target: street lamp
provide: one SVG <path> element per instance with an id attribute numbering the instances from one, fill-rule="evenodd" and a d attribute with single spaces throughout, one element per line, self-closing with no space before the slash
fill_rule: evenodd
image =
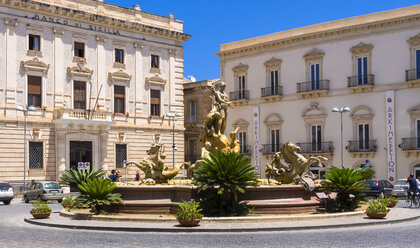
<path id="1" fill-rule="evenodd" d="M 36 108 L 32 106 L 30 106 L 27 108 L 23 106 L 19 105 L 16 110 L 19 111 L 23 112 L 24 116 L 24 190 L 26 190 L 26 118 L 29 110 L 30 111 L 36 111 Z"/>
<path id="2" fill-rule="evenodd" d="M 170 112 L 166 114 L 167 117 L 172 118 L 173 124 L 173 146 L 172 144 L 173 152 L 173 169 L 175 166 L 175 151 L 177 150 L 177 146 L 175 144 L 175 139 L 174 135 L 175 127 L 175 117 L 183 117 L 183 113 L 177 112 Z"/>
<path id="3" fill-rule="evenodd" d="M 341 167 L 344 168 L 343 161 L 343 123 L 342 114 L 345 112 L 350 112 L 351 109 L 349 107 L 345 107 L 337 108 L 339 107 L 334 107 L 332 110 L 332 112 L 336 112 L 340 113 L 341 121 Z"/>

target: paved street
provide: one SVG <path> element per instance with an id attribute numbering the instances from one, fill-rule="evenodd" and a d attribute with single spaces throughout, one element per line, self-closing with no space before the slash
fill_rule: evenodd
<path id="1" fill-rule="evenodd" d="M 354 228 L 345 228 L 304 231 L 296 231 L 249 233 L 211 233 L 207 234 L 179 233 L 175 234 L 167 233 L 144 233 L 110 232 L 61 229 L 36 226 L 24 222 L 23 218 L 28 215 L 31 205 L 18 202 L 14 202 L 8 206 L 0 205 L 0 247 L 121 247 L 342 247 L 416 247 L 420 241 L 418 233 L 420 229 L 420 220 L 396 224 Z M 58 210 L 62 207 L 57 204 L 50 204 L 53 210 Z"/>

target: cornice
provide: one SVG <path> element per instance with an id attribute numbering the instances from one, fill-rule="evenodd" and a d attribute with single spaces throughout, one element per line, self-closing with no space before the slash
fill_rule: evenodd
<path id="1" fill-rule="evenodd" d="M 317 60 L 322 59 L 324 57 L 325 53 L 322 51 L 315 48 L 312 49 L 303 55 L 303 57 L 306 61 Z"/>
<path id="2" fill-rule="evenodd" d="M 268 67 L 280 66 L 282 62 L 282 61 L 283 60 L 279 59 L 272 57 L 272 58 L 264 63 L 265 66 Z"/>
<path id="3" fill-rule="evenodd" d="M 407 40 L 408 43 L 414 45 L 420 44 L 420 33 L 416 35 Z"/>
<path id="4" fill-rule="evenodd" d="M 231 69 L 235 72 L 238 72 L 247 71 L 249 67 L 248 65 L 245 65 L 241 63 L 238 64 L 238 65 Z"/>
<path id="5" fill-rule="evenodd" d="M 35 58 L 21 61 L 21 66 L 24 71 L 40 71 L 46 74 L 47 73 L 50 66 L 46 63 L 42 61 L 40 61 L 36 56 Z"/>
<path id="6" fill-rule="evenodd" d="M 372 48 L 373 50 L 373 45 L 364 43 L 365 42 L 361 42 L 349 49 L 350 52 L 354 54 L 361 53 L 371 52 Z"/>
<path id="7" fill-rule="evenodd" d="M 108 76 L 112 83 L 113 82 L 124 82 L 129 83 L 131 80 L 132 76 L 129 74 L 125 72 L 121 69 L 118 70 L 113 72 L 109 72 Z"/>
<path id="8" fill-rule="evenodd" d="M 6 0 L 4 1 L 0 1 L 0 5 L 5 7 L 34 13 L 63 19 L 63 18 L 77 22 L 82 22 L 88 24 L 92 24 L 99 25 L 104 27 L 122 30 L 127 32 L 144 34 L 157 37 L 174 40 L 182 41 L 187 41 L 191 36 L 191 35 L 176 31 L 159 27 L 118 19 L 113 17 L 99 16 L 101 18 L 97 18 L 99 13 L 92 13 L 69 8 L 64 8 L 56 5 L 46 4 L 34 1 L 29 2 L 25 2 L 18 0 Z M 12 25 L 17 25 L 14 21 Z"/>
<path id="9" fill-rule="evenodd" d="M 397 18 L 384 20 L 357 25 L 343 27 L 330 30 L 306 33 L 307 34 L 296 35 L 289 37 L 256 44 L 222 51 L 216 53 L 221 59 L 232 56 L 252 54 L 283 48 L 295 47 L 301 45 L 306 44 L 309 42 L 322 41 L 326 41 L 330 39 L 335 39 L 341 37 L 345 37 L 357 34 L 361 34 L 381 30 L 385 30 L 393 27 L 405 25 L 408 27 L 412 27 L 413 23 L 420 21 L 420 14 Z"/>

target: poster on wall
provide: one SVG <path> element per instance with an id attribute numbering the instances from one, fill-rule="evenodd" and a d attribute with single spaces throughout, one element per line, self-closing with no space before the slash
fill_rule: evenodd
<path id="1" fill-rule="evenodd" d="M 386 151 L 387 149 L 387 163 L 388 175 L 388 179 L 393 185 L 395 182 L 396 173 L 395 154 L 395 138 L 394 121 L 395 117 L 394 106 L 395 106 L 394 101 L 394 91 L 387 91 L 386 94 L 386 123 L 387 131 L 386 135 L 387 145 Z"/>
<path id="2" fill-rule="evenodd" d="M 253 153 L 255 169 L 255 173 L 259 175 L 260 174 L 259 155 L 259 107 L 254 107 L 253 110 L 253 116 L 254 136 L 254 144 Z"/>

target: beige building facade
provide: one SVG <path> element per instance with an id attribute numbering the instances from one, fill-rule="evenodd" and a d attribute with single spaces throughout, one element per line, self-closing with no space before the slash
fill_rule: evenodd
<path id="1" fill-rule="evenodd" d="M 146 151 L 154 141 L 166 144 L 167 163 L 172 164 L 172 121 L 165 115 L 170 112 L 184 112 L 183 95 L 183 42 L 191 37 L 183 32 L 183 22 L 175 19 L 172 14 L 168 17 L 142 12 L 138 6 L 130 9 L 98 1 L 47 0 L 33 1 L 8 0 L 0 2 L 0 78 L 0 180 L 22 182 L 25 168 L 27 179 L 44 180 L 57 180 L 64 169 L 77 168 L 80 162 L 92 168 L 110 170 L 117 167 L 125 177 L 125 172 L 122 168 L 125 160 L 138 161 L 146 155 Z M 179 150 L 175 153 L 176 164 L 184 160 L 184 119 L 175 119 L 175 141 Z M 27 111 L 26 154 L 26 165 L 24 165 L 24 112 L 16 110 L 20 107 L 34 106 L 36 111 Z M 136 168 L 129 168 L 127 177 L 134 177 Z"/>
<path id="2" fill-rule="evenodd" d="M 204 134 L 204 129 L 203 125 L 213 105 L 213 100 L 209 88 L 215 83 L 220 82 L 219 78 L 214 80 L 206 80 L 195 82 L 189 82 L 184 84 L 184 112 L 185 134 L 185 142 L 184 146 L 185 154 L 185 161 L 189 161 L 193 163 L 197 160 L 201 159 L 201 150 L 203 145 L 201 140 Z"/>
<path id="3" fill-rule="evenodd" d="M 376 177 L 392 180 L 407 177 L 410 172 L 420 175 L 420 5 L 409 7 L 308 26 L 221 45 L 220 50 L 217 54 L 220 58 L 221 80 L 227 83 L 227 90 L 235 106 L 228 115 L 228 133 L 239 126 L 239 138 L 242 142 L 241 148 L 249 152 L 257 172 L 264 176 L 265 164 L 271 161 L 273 154 L 279 150 L 281 144 L 289 140 L 299 144 L 305 155 L 323 155 L 330 159 L 322 168 L 312 168 L 313 171 L 321 175 L 331 166 L 341 166 L 341 144 L 343 144 L 344 167 L 371 166 L 376 172 Z M 342 108 L 346 106 L 350 108 L 350 112 L 331 112 L 334 107 Z M 340 136 L 341 115 L 343 126 L 343 143 Z"/>

